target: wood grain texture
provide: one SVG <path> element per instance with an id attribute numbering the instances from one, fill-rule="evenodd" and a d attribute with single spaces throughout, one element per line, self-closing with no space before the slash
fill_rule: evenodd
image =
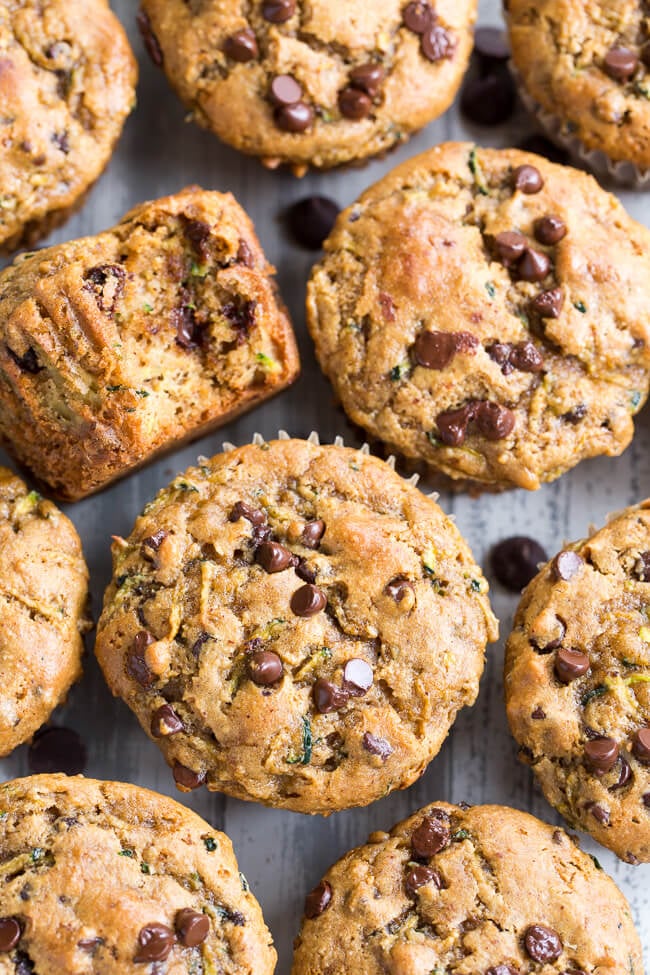
<path id="1" fill-rule="evenodd" d="M 360 442 L 333 402 L 332 392 L 316 366 L 304 321 L 304 290 L 313 256 L 290 245 L 277 218 L 287 204 L 311 192 L 325 193 L 345 205 L 399 161 L 438 142 L 460 137 L 500 146 L 516 143 L 533 130 L 522 112 L 509 128 L 481 129 L 463 124 L 454 109 L 389 158 L 361 169 L 313 175 L 299 182 L 284 172 L 268 173 L 254 160 L 240 156 L 183 119 L 185 114 L 163 77 L 149 62 L 134 27 L 135 0 L 113 0 L 112 4 L 128 30 L 141 66 L 138 104 L 107 173 L 96 186 L 82 211 L 50 239 L 55 242 L 95 232 L 110 226 L 138 201 L 171 193 L 190 183 L 233 192 L 252 217 L 269 259 L 277 266 L 280 287 L 294 320 L 303 358 L 303 376 L 291 392 L 213 435 L 158 462 L 95 498 L 65 508 L 80 532 L 91 571 L 95 617 L 110 575 L 109 535 L 128 534 L 136 515 L 159 488 L 201 455 L 219 451 L 223 439 L 244 444 L 256 430 L 271 438 L 281 427 L 300 437 L 317 428 L 326 442 L 341 434 L 349 445 Z M 530 771 L 517 762 L 515 746 L 507 729 L 502 696 L 502 647 L 517 600 L 495 585 L 492 593 L 494 609 L 501 621 L 502 642 L 490 648 L 478 704 L 461 715 L 442 751 L 416 786 L 364 809 L 337 814 L 327 820 L 265 809 L 202 791 L 181 799 L 232 838 L 242 868 L 261 902 L 279 951 L 278 975 L 289 974 L 292 940 L 298 929 L 303 898 L 331 862 L 374 829 L 385 828 L 429 801 L 499 802 L 527 810 L 548 821 L 559 821 L 534 784 Z M 638 418 L 636 440 L 621 458 L 589 461 L 533 495 L 519 490 L 502 496 L 470 497 L 443 495 L 440 504 L 453 515 L 483 565 L 491 544 L 509 534 L 531 534 L 553 553 L 565 539 L 585 535 L 591 523 L 601 524 L 607 514 L 650 494 L 650 407 Z M 88 775 L 142 784 L 180 799 L 160 752 L 145 737 L 124 705 L 112 699 L 91 655 L 87 658 L 85 675 L 54 719 L 80 730 L 89 747 Z M 583 847 L 595 854 L 630 899 L 650 966 L 650 866 L 629 867 L 585 838 Z M 625 193 L 619 195 L 634 217 L 650 221 L 650 195 Z M 25 746 L 0 764 L 3 779 L 28 773 Z M 481 22 L 491 25 L 500 21 L 498 0 L 481 0 Z"/>

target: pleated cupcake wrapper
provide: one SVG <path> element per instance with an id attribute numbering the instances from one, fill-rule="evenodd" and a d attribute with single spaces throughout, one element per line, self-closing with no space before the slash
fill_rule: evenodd
<path id="1" fill-rule="evenodd" d="M 609 180 L 618 185 L 629 189 L 650 190 L 650 169 L 642 170 L 630 162 L 612 160 L 601 150 L 588 150 L 576 136 L 566 132 L 563 120 L 542 108 L 526 89 L 522 79 L 513 62 L 509 61 L 509 68 L 514 79 L 521 100 L 528 112 L 536 119 L 547 136 L 556 144 L 567 151 L 574 162 L 583 165 L 603 180 Z"/>

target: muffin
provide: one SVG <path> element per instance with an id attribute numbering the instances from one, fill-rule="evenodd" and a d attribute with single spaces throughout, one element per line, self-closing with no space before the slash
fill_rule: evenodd
<path id="1" fill-rule="evenodd" d="M 475 701 L 487 641 L 496 639 L 497 630 L 487 597 L 487 584 L 458 531 L 435 503 L 397 475 L 386 463 L 358 450 L 288 439 L 233 449 L 178 477 L 146 507 L 128 540 L 117 539 L 113 547 L 114 568 L 98 630 L 96 652 L 111 690 L 126 701 L 147 733 L 159 744 L 181 791 L 202 785 L 241 798 L 307 813 L 323 813 L 369 803 L 416 780 L 440 748 L 459 709 Z"/>
<path id="2" fill-rule="evenodd" d="M 90 626 L 88 611 L 88 573 L 79 538 L 72 522 L 51 503 L 32 491 L 8 469 L 0 467 L 0 641 L 0 756 L 4 756 L 31 737 L 65 698 L 70 686 L 81 677 L 82 636 Z"/>
<path id="3" fill-rule="evenodd" d="M 38 775 L 0 785 L 0 853 L 2 860 L 0 875 L 0 973 L 44 972 L 48 975 L 126 975 L 140 973 L 222 973 L 226 975 L 273 975 L 276 955 L 259 906 L 238 868 L 230 840 L 188 809 L 170 799 L 136 786 L 61 775 Z"/>
<path id="4" fill-rule="evenodd" d="M 299 176 L 310 167 L 324 168 L 364 160 L 404 142 L 409 135 L 443 113 L 452 103 L 468 63 L 478 0 L 441 0 L 407 3 L 402 0 L 350 0 L 346 2 L 263 0 L 243 5 L 236 0 L 205 0 L 199 5 L 189 5 L 183 0 L 142 0 L 139 22 L 148 49 L 155 63 L 163 67 L 171 83 L 195 120 L 234 148 L 258 157 L 271 168 L 287 162 Z"/>
<path id="5" fill-rule="evenodd" d="M 334 865 L 305 901 L 305 917 L 296 945 L 292 975 L 320 975 L 348 971 L 361 975 L 444 975 L 448 973 L 510 975 L 538 972 L 607 972 L 613 975 L 643 975 L 641 947 L 626 900 L 610 878 L 562 832 L 522 812 L 500 806 L 456 806 L 439 803 L 425 807 L 390 831 L 372 833 L 367 844 L 351 851 Z"/>
<path id="6" fill-rule="evenodd" d="M 135 104 L 136 64 L 124 30 L 104 0 L 0 0 L 0 223 L 0 254 L 30 245 L 67 219 L 105 168 L 126 119 Z"/>
<path id="7" fill-rule="evenodd" d="M 578 151 L 584 160 L 595 168 L 628 181 L 648 176 L 650 167 L 650 20 L 646 5 L 630 0 L 509 0 L 507 7 L 513 62 L 526 97 L 551 135 L 568 147 Z"/>
<path id="8" fill-rule="evenodd" d="M 178 194 L 138 206 L 108 231 L 22 257 L 0 275 L 0 435 L 17 459 L 62 498 L 77 499 L 94 492 L 155 455 L 208 432 L 288 386 L 297 376 L 299 364 L 293 333 L 250 220 L 232 196 L 191 187 Z"/>
<path id="9" fill-rule="evenodd" d="M 650 364 L 650 232 L 627 216 L 620 204 L 585 174 L 518 150 L 479 149 L 469 144 L 449 142 L 398 166 L 340 215 L 308 285 L 307 313 L 318 359 L 352 421 L 405 456 L 456 479 L 468 480 L 493 489 L 516 487 L 536 489 L 589 456 L 620 454 L 632 439 L 634 415 L 647 399 Z"/>
<path id="10" fill-rule="evenodd" d="M 650 862 L 650 626 L 647 621 L 650 604 L 650 500 L 624 511 L 589 538 L 566 548 L 545 566 L 525 590 L 506 649 L 505 686 L 508 719 L 523 761 L 532 766 L 547 799 L 571 824 L 586 831 L 629 863 Z"/>

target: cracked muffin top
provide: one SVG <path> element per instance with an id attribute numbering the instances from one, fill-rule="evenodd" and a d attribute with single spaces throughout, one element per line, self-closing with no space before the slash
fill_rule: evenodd
<path id="1" fill-rule="evenodd" d="M 323 0 L 256 0 L 244 3 L 239 0 L 142 0 L 139 22 L 148 49 L 155 63 L 164 68 L 167 76 L 196 121 L 239 150 L 261 157 L 266 166 L 290 163 L 299 175 L 309 167 L 329 167 L 376 155 L 404 141 L 413 132 L 444 112 L 452 103 L 468 61 L 472 45 L 472 27 L 476 14 L 477 0 L 441 0 L 406 3 L 402 0 L 356 0 L 336 4 Z"/>
<path id="2" fill-rule="evenodd" d="M 66 218 L 103 170 L 135 101 L 136 63 L 124 31 L 105 0 L 0 0 L 0 253 L 7 253 L 21 245 L 30 245 Z"/>
<path id="3" fill-rule="evenodd" d="M 81 675 L 82 635 L 90 626 L 88 615 L 88 573 L 78 535 L 71 521 L 51 503 L 29 488 L 7 468 L 0 467 L 0 756 L 5 755 L 30 738 L 64 699 L 70 687 Z"/>
<path id="4" fill-rule="evenodd" d="M 433 500 L 402 480 L 386 463 L 357 450 L 290 439 L 233 449 L 180 476 L 145 509 L 129 538 L 114 541 L 114 578 L 106 593 L 95 650 L 111 689 L 126 701 L 162 750 L 182 791 L 203 785 L 238 797 L 304 812 L 321 813 L 368 803 L 415 780 L 438 751 L 459 708 L 475 701 L 487 641 L 496 639 L 496 623 L 490 611 L 486 582 L 458 531 Z"/>
<path id="5" fill-rule="evenodd" d="M 500 806 L 455 806 L 439 803 L 422 809 L 390 831 L 371 834 L 367 844 L 351 851 L 333 866 L 305 902 L 305 918 L 296 945 L 292 975 L 328 975 L 332 972 L 352 971 L 357 975 L 477 975 L 520 975 L 608 971 L 612 975 L 643 975 L 641 947 L 626 900 L 612 881 L 562 830 L 546 825 L 528 814 Z"/>
<path id="6" fill-rule="evenodd" d="M 133 975 L 147 973 L 221 975 L 273 975 L 276 955 L 259 907 L 237 865 L 230 840 L 191 811 L 168 798 L 132 785 L 59 775 L 39 775 L 0 785 L 0 975 L 90 975 Z"/>
<path id="7" fill-rule="evenodd" d="M 588 175 L 518 150 L 483 150 L 464 143 L 443 144 L 397 167 L 340 215 L 308 285 L 308 320 L 319 360 L 353 422 L 403 454 L 457 479 L 469 479 L 494 488 L 519 487 L 535 489 L 589 456 L 619 454 L 632 439 L 633 420 L 648 394 L 650 362 L 650 233 L 627 215 L 620 204 Z"/>
<path id="8" fill-rule="evenodd" d="M 629 863 L 650 862 L 650 500 L 626 510 L 593 536 L 560 552 L 528 586 L 518 609 L 506 651 L 505 684 L 508 718 L 523 761 L 532 765 L 547 798 L 571 824 L 587 831 Z"/>
<path id="9" fill-rule="evenodd" d="M 650 168 L 650 6 L 638 0 L 509 0 L 506 5 L 514 63 L 526 89 L 545 111 L 560 119 L 563 135 L 577 137 L 588 150 L 601 150 L 612 161 L 629 161 L 642 170 Z"/>

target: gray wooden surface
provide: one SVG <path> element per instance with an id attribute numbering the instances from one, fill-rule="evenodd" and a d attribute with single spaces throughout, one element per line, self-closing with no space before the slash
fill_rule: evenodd
<path id="1" fill-rule="evenodd" d="M 277 218 L 285 205 L 309 192 L 322 192 L 345 205 L 400 160 L 443 140 L 460 137 L 501 146 L 519 141 L 533 129 L 522 112 L 510 128 L 480 129 L 465 125 L 454 109 L 391 157 L 362 169 L 310 176 L 299 182 L 284 172 L 268 173 L 255 161 L 239 155 L 184 120 L 184 110 L 168 88 L 165 79 L 149 62 L 134 28 L 135 0 L 111 0 L 130 34 L 142 69 L 137 105 L 109 168 L 80 214 L 51 238 L 56 241 L 93 233 L 112 225 L 131 205 L 198 183 L 207 188 L 232 191 L 252 216 L 269 259 L 276 265 L 282 292 L 294 319 L 303 359 L 303 377 L 288 394 L 198 443 L 156 463 L 99 496 L 67 508 L 81 535 L 91 572 L 95 615 L 110 575 L 109 535 L 127 534 L 143 504 L 176 473 L 195 461 L 198 454 L 215 454 L 225 439 L 244 444 L 256 430 L 271 438 L 280 426 L 299 437 L 316 428 L 327 442 L 339 433 L 351 444 L 358 443 L 315 364 L 304 321 L 304 288 L 313 256 L 290 245 Z M 387 827 L 429 801 L 439 800 L 504 803 L 530 811 L 549 822 L 557 819 L 534 785 L 529 770 L 519 764 L 505 721 L 502 699 L 502 645 L 491 646 L 478 704 L 461 715 L 440 754 L 417 784 L 367 808 L 336 814 L 327 820 L 271 810 L 202 791 L 180 798 L 158 749 L 146 738 L 124 704 L 111 698 L 92 655 L 86 661 L 85 676 L 53 719 L 81 731 L 89 750 L 88 776 L 134 782 L 177 797 L 231 836 L 242 868 L 261 902 L 279 952 L 278 975 L 289 975 L 292 940 L 298 928 L 303 898 L 329 864 L 374 829 Z M 442 496 L 441 505 L 453 514 L 483 565 L 490 545 L 508 534 L 532 534 L 554 553 L 566 538 L 577 538 L 611 512 L 650 494 L 650 407 L 638 418 L 636 439 L 623 457 L 588 462 L 536 493 L 515 492 L 479 498 Z M 650 865 L 631 868 L 585 839 L 584 847 L 595 854 L 631 900 L 650 967 Z M 495 585 L 491 593 L 504 637 L 508 632 L 516 600 Z M 637 219 L 650 221 L 650 195 L 622 193 L 623 202 Z M 0 764 L 3 779 L 28 773 L 25 747 Z M 499 23 L 498 0 L 481 0 L 480 22 Z"/>

